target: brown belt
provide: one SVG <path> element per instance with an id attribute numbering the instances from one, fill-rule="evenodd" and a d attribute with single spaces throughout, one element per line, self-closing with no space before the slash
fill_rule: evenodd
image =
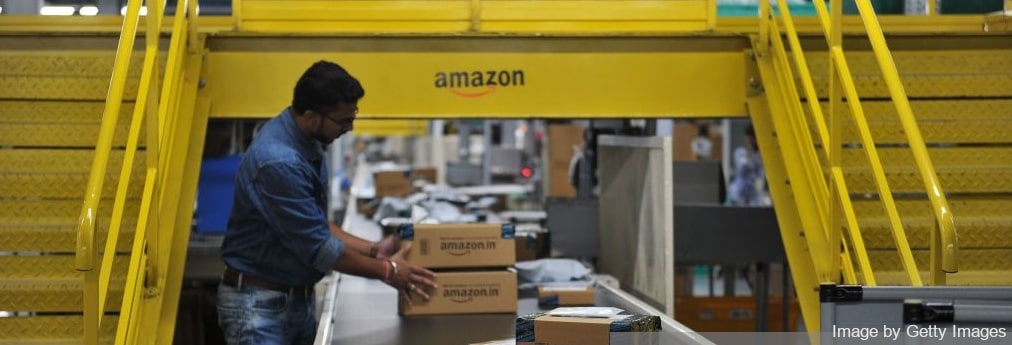
<path id="1" fill-rule="evenodd" d="M 238 288 L 243 287 L 239 285 L 259 287 L 270 290 L 287 293 L 295 293 L 302 294 L 307 296 L 313 292 L 312 287 L 302 287 L 290 286 L 274 283 L 251 275 L 227 268 L 223 275 L 222 282 L 227 285 Z"/>

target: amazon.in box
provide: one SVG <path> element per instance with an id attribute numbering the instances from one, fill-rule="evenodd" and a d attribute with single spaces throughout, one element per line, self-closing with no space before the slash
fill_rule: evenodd
<path id="1" fill-rule="evenodd" d="M 582 286 L 546 286 L 538 287 L 538 305 L 544 308 L 553 308 L 561 306 L 593 306 L 595 303 L 595 290 L 593 286 L 587 285 Z"/>
<path id="2" fill-rule="evenodd" d="M 661 328 L 659 316 L 637 315 L 624 315 L 619 318 L 594 318 L 553 316 L 537 313 L 517 318 L 516 327 L 516 340 L 518 345 L 659 345 L 659 332 Z"/>
<path id="3" fill-rule="evenodd" d="M 412 243 L 412 248 L 405 258 L 410 263 L 430 269 L 481 267 L 503 267 L 512 266 L 516 263 L 515 243 L 514 239 L 515 229 L 514 224 L 407 224 L 401 227 L 401 246 Z"/>
<path id="4" fill-rule="evenodd" d="M 399 312 L 403 315 L 462 314 L 493 313 L 516 313 L 518 306 L 518 286 L 516 273 L 508 270 L 495 271 L 451 272 L 438 272 L 435 281 L 438 287 L 430 292 L 431 300 L 425 301 L 416 294 L 412 294 L 412 305 L 407 305 L 403 298 L 399 298 Z"/>

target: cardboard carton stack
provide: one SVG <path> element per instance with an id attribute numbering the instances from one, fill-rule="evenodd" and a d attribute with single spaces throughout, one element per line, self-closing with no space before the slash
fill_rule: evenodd
<path id="1" fill-rule="evenodd" d="M 515 264 L 515 227 L 511 224 L 407 224 L 401 227 L 401 246 L 412 243 L 412 248 L 406 259 L 410 263 L 431 269 L 437 273 L 436 283 L 440 287 L 430 292 L 431 300 L 425 301 L 414 295 L 410 306 L 401 298 L 398 311 L 404 315 L 495 313 L 516 313 L 518 296 L 517 276 L 515 272 L 507 269 Z"/>

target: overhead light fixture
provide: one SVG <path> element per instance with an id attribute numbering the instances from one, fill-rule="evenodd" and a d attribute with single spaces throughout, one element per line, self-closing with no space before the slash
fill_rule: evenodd
<path id="1" fill-rule="evenodd" d="M 55 16 L 69 16 L 74 14 L 76 10 L 73 6 L 43 6 L 40 10 L 40 15 Z"/>
<path id="2" fill-rule="evenodd" d="M 83 16 L 93 16 L 97 15 L 99 11 L 97 6 L 84 6 L 79 9 L 78 13 Z"/>
<path id="3" fill-rule="evenodd" d="M 139 12 L 140 16 L 145 16 L 147 13 L 146 6 L 142 6 Z M 121 15 L 125 16 L 127 11 L 127 7 L 125 6 L 121 8 L 121 12 L 120 10 Z"/>

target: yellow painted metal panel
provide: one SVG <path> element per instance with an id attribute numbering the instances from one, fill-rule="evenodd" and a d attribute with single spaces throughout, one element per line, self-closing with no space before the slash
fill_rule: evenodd
<path id="1" fill-rule="evenodd" d="M 992 121 L 1012 121 L 1012 99 L 986 99 L 946 100 L 913 100 L 911 104 L 918 120 L 922 122 L 937 121 L 942 121 L 950 123 L 981 120 Z M 896 122 L 896 117 L 895 109 L 890 101 L 871 100 L 862 102 L 866 115 L 870 122 Z M 851 116 L 849 109 L 844 109 L 843 114 L 848 120 Z M 826 102 L 822 102 L 821 107 L 824 112 L 827 107 Z M 811 112 L 806 112 L 807 116 L 811 116 Z"/>
<path id="2" fill-rule="evenodd" d="M 1012 286 L 1012 275 L 1010 271 L 996 270 L 965 270 L 961 269 L 958 274 L 947 274 L 947 285 L 956 286 Z M 875 274 L 883 285 L 904 285 L 905 275 L 902 278 L 898 272 L 892 271 L 876 271 Z M 923 280 L 927 280 L 929 276 L 927 271 L 922 271 L 921 276 Z"/>
<path id="3" fill-rule="evenodd" d="M 950 193 L 1012 193 L 1012 169 L 1005 167 L 992 168 L 988 167 L 968 167 L 964 168 L 939 168 L 937 172 L 944 191 Z M 885 173 L 892 193 L 925 193 L 923 182 L 915 168 L 911 167 L 902 169 L 890 169 Z M 870 172 L 866 169 L 844 169 L 850 193 L 878 193 Z"/>
<path id="4" fill-rule="evenodd" d="M 958 232 L 960 248 L 1012 248 L 1012 217 L 1000 215 L 996 215 L 988 217 L 970 217 L 957 213 L 953 213 L 959 216 L 955 220 L 955 226 Z M 932 215 L 919 218 L 904 218 L 904 222 L 908 232 L 908 240 L 912 248 L 928 250 L 930 241 L 931 233 L 935 231 L 936 223 Z M 875 249 L 893 249 L 895 246 L 886 224 L 882 218 L 861 221 L 861 230 L 864 235 L 868 248 Z M 924 205 L 926 210 L 930 210 L 930 205 Z"/>
<path id="5" fill-rule="evenodd" d="M 99 123 L 102 115 L 103 102 L 35 101 L 14 101 L 2 100 L 0 104 L 0 123 L 41 123 L 60 124 Z M 120 120 L 126 121 L 133 109 L 133 103 L 125 103 L 121 109 Z"/>
<path id="6" fill-rule="evenodd" d="M 619 33 L 666 33 L 686 31 L 701 31 L 706 29 L 706 21 L 640 21 L 623 20 L 619 21 L 491 21 L 482 23 L 482 30 L 490 32 L 535 33 L 553 32 L 563 34 L 568 33 L 572 34 L 585 33 L 605 33 L 611 35 Z"/>
<path id="7" fill-rule="evenodd" d="M 11 223 L 7 220 L 0 219 L 0 238 L 4 238 L 0 243 L 0 251 L 21 251 L 70 252 L 74 250 L 76 238 L 76 218 L 67 223 L 64 219 L 57 220 L 60 222 L 46 222 L 48 219 L 24 219 L 24 221 L 35 221 L 39 223 Z M 133 230 L 136 225 L 136 221 L 132 219 L 124 221 L 124 226 L 130 231 L 124 231 L 123 236 L 117 243 L 117 251 L 129 251 L 132 240 Z M 106 236 L 110 222 L 110 217 L 99 218 L 98 230 L 98 244 L 103 246 L 106 242 Z M 76 200 L 75 204 L 79 210 L 81 202 Z"/>
<path id="8" fill-rule="evenodd" d="M 819 270 L 824 263 L 817 261 L 819 249 L 811 247 L 810 240 L 799 229 L 804 229 L 806 223 L 811 224 L 811 218 L 802 214 L 797 202 L 807 200 L 807 196 L 795 197 L 793 187 L 789 184 L 788 163 L 784 150 L 774 150 L 766 149 L 762 156 L 767 175 L 770 182 L 770 190 L 773 201 L 777 206 L 775 210 L 786 255 L 789 260 L 792 280 L 795 285 L 805 325 L 810 332 L 819 333 L 819 305 L 818 286 L 822 281 Z M 757 139 L 761 147 L 768 148 L 777 147 L 778 138 L 769 135 L 777 129 L 774 122 L 773 110 L 763 97 L 753 97 L 748 100 L 750 115 L 757 130 Z M 770 66 L 767 59 L 764 67 Z"/>
<path id="9" fill-rule="evenodd" d="M 0 343 L 9 344 L 82 344 L 83 322 L 81 315 L 68 315 L 52 316 L 11 317 L 0 318 Z M 115 332 L 116 322 L 119 316 L 107 316 L 100 332 L 100 342 L 104 344 L 111 343 Z"/>
<path id="10" fill-rule="evenodd" d="M 373 120 L 365 119 L 363 120 L 356 120 L 354 124 L 354 134 L 361 136 L 422 136 L 428 134 L 428 120 Z"/>
<path id="11" fill-rule="evenodd" d="M 47 256 L 0 256 L 0 276 L 5 277 L 0 283 L 0 305 L 9 310 L 54 311 L 81 311 L 83 303 L 83 284 L 78 272 L 74 270 L 74 257 L 66 255 L 49 255 Z M 123 279 L 114 279 L 113 292 L 107 306 L 114 310 L 118 309 L 118 295 L 122 295 Z M 127 267 L 125 257 L 117 257 L 112 270 L 120 277 L 125 275 Z"/>
<path id="12" fill-rule="evenodd" d="M 47 224 L 74 223 L 80 209 L 81 200 L 22 200 L 0 199 L 0 224 Z M 99 217 L 108 218 L 111 214 L 112 200 L 106 200 L 99 206 Z M 137 214 L 137 203 L 128 203 L 127 215 Z"/>
<path id="13" fill-rule="evenodd" d="M 1012 142 L 1012 121 L 982 121 L 966 120 L 957 122 L 937 121 L 930 121 L 921 122 L 920 126 L 926 142 L 931 143 L 1007 143 Z M 903 143 L 907 142 L 898 121 L 873 123 L 871 130 L 877 144 Z M 857 142 L 856 130 L 849 123 L 845 123 L 842 141 L 847 142 Z"/>
<path id="14" fill-rule="evenodd" d="M 22 149 L 18 150 L 0 149 L 0 162 L 4 163 L 0 168 L 0 172 L 45 173 L 88 173 L 88 165 L 92 162 L 93 152 L 89 150 L 45 149 Z M 123 151 L 115 149 L 110 156 L 110 164 L 115 167 L 122 165 Z M 139 159 L 144 159 L 144 154 L 141 150 Z M 144 163 L 135 163 L 135 168 Z"/>
<path id="15" fill-rule="evenodd" d="M 970 271 L 1005 271 L 1005 274 L 1012 273 L 1012 248 L 992 249 L 961 248 L 959 258 L 961 268 Z M 869 250 L 869 256 L 876 264 L 875 268 L 884 271 L 892 271 L 900 269 L 900 264 L 895 252 L 879 250 Z M 929 256 L 928 249 L 914 250 L 914 257 L 919 267 L 927 267 Z"/>
<path id="16" fill-rule="evenodd" d="M 119 35 L 122 27 L 124 17 L 119 15 L 75 16 L 15 16 L 5 15 L 0 17 L 0 32 L 5 33 L 24 34 L 47 33 L 97 33 L 113 35 Z M 232 30 L 232 18 L 228 16 L 202 16 L 198 18 L 200 32 L 223 32 Z M 162 32 L 170 32 L 172 17 L 166 16 L 162 24 Z M 146 16 L 141 18 L 138 31 L 144 33 L 146 26 Z"/>
<path id="17" fill-rule="evenodd" d="M 891 15 L 883 15 L 878 17 L 885 32 L 890 33 L 917 34 L 925 34 L 936 35 L 942 33 L 958 33 L 981 34 L 982 22 L 980 15 L 915 16 Z M 721 32 L 744 33 L 756 33 L 760 27 L 757 18 L 745 17 L 718 17 L 716 31 Z M 806 35 L 816 35 L 822 38 L 824 32 L 816 17 L 795 17 L 794 20 L 799 32 Z M 864 26 L 860 18 L 856 16 L 844 16 L 842 22 L 842 29 L 845 35 L 865 35 Z"/>
<path id="18" fill-rule="evenodd" d="M 410 32 L 414 34 L 431 33 L 446 33 L 467 31 L 470 26 L 468 21 L 366 21 L 344 22 L 335 26 L 335 22 L 323 21 L 295 21 L 289 22 L 255 21 L 253 22 L 243 22 L 243 32 L 280 33 L 324 34 L 341 33 L 353 34 L 400 33 Z"/>
<path id="19" fill-rule="evenodd" d="M 458 20 L 463 21 L 470 21 L 470 2 L 461 0 L 447 1 L 409 1 L 387 0 L 361 1 L 348 0 L 336 1 L 306 1 L 302 0 L 270 1 L 241 0 L 243 27 L 259 20 L 276 21 L 395 21 L 417 22 Z"/>
<path id="20" fill-rule="evenodd" d="M 388 51 L 358 52 L 211 52 L 210 57 L 211 70 L 207 79 L 212 91 L 214 117 L 272 117 L 290 103 L 290 89 L 307 66 L 320 59 L 333 60 L 343 65 L 362 82 L 367 92 L 360 104 L 360 118 L 478 117 L 493 118 L 563 117 L 567 118 L 743 116 L 745 103 L 739 101 L 745 93 L 743 52 L 617 52 L 609 51 L 555 52 L 550 51 L 524 52 L 408 52 Z"/>
<path id="21" fill-rule="evenodd" d="M 0 123 L 0 145 L 40 147 L 95 147 L 99 130 L 99 124 L 76 123 L 60 124 L 14 124 Z M 118 146 L 125 144 L 127 137 L 127 127 L 124 123 L 116 127 L 113 144 Z"/>
<path id="22" fill-rule="evenodd" d="M 944 168 L 1001 167 L 1012 170 L 1012 147 L 995 147 L 986 146 L 982 147 L 935 147 L 929 148 L 930 155 L 937 167 Z M 896 168 L 909 167 L 914 165 L 913 157 L 908 148 L 882 148 L 880 153 L 884 166 Z M 852 167 L 867 166 L 867 160 L 861 151 L 856 149 L 843 150 L 843 165 Z"/>
<path id="23" fill-rule="evenodd" d="M 2 172 L 0 176 L 0 196 L 19 198 L 56 198 L 71 199 L 81 198 L 85 195 L 83 187 L 88 179 L 88 174 L 44 174 L 22 173 L 10 173 Z M 116 174 L 106 174 L 105 183 L 103 190 L 106 197 L 111 198 L 114 192 L 118 179 Z M 139 195 L 140 188 L 131 183 L 130 195 Z M 134 179 L 142 178 L 142 174 L 134 174 Z"/>
<path id="24" fill-rule="evenodd" d="M 670 0 L 617 1 L 611 0 L 591 1 L 537 0 L 507 0 L 503 1 L 482 1 L 482 20 L 549 21 L 568 21 L 572 20 L 589 21 L 697 21 L 705 22 L 707 17 L 707 2 L 703 0 L 674 1 Z"/>

